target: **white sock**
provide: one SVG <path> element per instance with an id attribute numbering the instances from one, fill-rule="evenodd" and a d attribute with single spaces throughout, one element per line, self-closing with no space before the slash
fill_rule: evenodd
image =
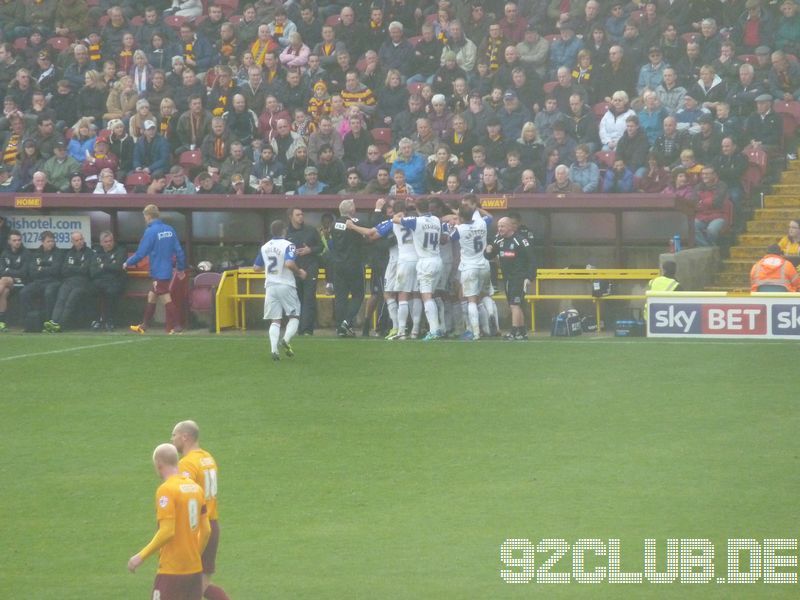
<path id="1" fill-rule="evenodd" d="M 475 337 L 480 337 L 480 329 L 479 312 L 477 303 L 469 302 L 468 304 L 469 322 L 470 328 L 472 332 Z"/>
<path id="2" fill-rule="evenodd" d="M 480 328 L 484 335 L 489 336 L 490 332 L 489 319 L 485 305 L 481 301 L 481 303 L 475 305 L 478 311 L 479 320 Z M 469 307 L 474 306 L 470 302 Z"/>
<path id="3" fill-rule="evenodd" d="M 299 319 L 293 318 L 289 318 L 284 335 L 284 341 L 288 344 L 297 332 L 299 325 Z"/>
<path id="4" fill-rule="evenodd" d="M 409 305 L 408 301 L 402 300 L 398 301 L 397 316 L 397 322 L 398 326 L 397 329 L 399 333 L 404 334 L 406 330 L 407 323 L 409 312 Z"/>
<path id="5" fill-rule="evenodd" d="M 487 318 L 493 320 L 496 327 L 499 329 L 499 325 L 497 311 L 495 303 L 493 299 L 489 296 L 486 296 L 481 299 L 481 304 L 486 308 Z"/>
<path id="6" fill-rule="evenodd" d="M 423 305 L 421 298 L 413 298 L 411 302 L 412 331 L 412 333 L 417 334 L 419 333 L 421 318 L 422 317 Z"/>
<path id="7" fill-rule="evenodd" d="M 431 332 L 438 333 L 440 330 L 440 325 L 437 304 L 434 299 L 429 299 L 424 302 L 425 314 L 428 321 Z"/>
<path id="8" fill-rule="evenodd" d="M 394 298 L 390 298 L 385 300 L 387 308 L 392 324 L 392 328 L 399 331 L 398 308 L 397 300 Z"/>
<path id="9" fill-rule="evenodd" d="M 278 344 L 280 336 L 280 323 L 276 322 L 272 322 L 269 328 L 269 336 L 271 348 L 272 353 L 278 353 Z"/>

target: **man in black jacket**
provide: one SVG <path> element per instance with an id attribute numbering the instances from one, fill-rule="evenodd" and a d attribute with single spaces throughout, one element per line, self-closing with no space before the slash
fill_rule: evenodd
<path id="1" fill-rule="evenodd" d="M 120 300 L 124 293 L 127 280 L 127 273 L 122 267 L 127 258 L 126 248 L 116 243 L 112 232 L 104 231 L 99 235 L 100 245 L 94 252 L 94 261 L 90 269 L 92 283 L 100 300 L 100 315 L 91 325 L 92 330 L 97 331 L 104 329 L 112 332 L 115 328 L 114 322 L 117 315 L 117 308 Z"/>
<path id="2" fill-rule="evenodd" d="M 316 314 L 316 296 L 319 266 L 319 258 L 322 252 L 322 243 L 317 229 L 304 223 L 304 211 L 300 208 L 294 207 L 287 210 L 288 224 L 286 239 L 295 245 L 296 265 L 307 273 L 305 279 L 295 278 L 297 291 L 301 306 L 299 327 L 298 334 L 303 335 L 313 335 L 314 331 Z"/>
<path id="3" fill-rule="evenodd" d="M 8 299 L 15 286 L 23 285 L 25 279 L 29 254 L 22 244 L 22 237 L 20 232 L 16 230 L 9 230 L 8 235 L 8 244 L 0 255 L 0 333 L 7 330 L 5 314 L 8 306 Z"/>
<path id="4" fill-rule="evenodd" d="M 56 248 L 55 235 L 50 231 L 45 231 L 40 235 L 41 243 L 40 248 L 32 252 L 29 259 L 26 283 L 20 295 L 25 312 L 28 317 L 34 308 L 34 303 L 40 298 L 44 303 L 44 312 L 40 313 L 47 317 L 52 315 L 59 289 L 62 283 L 61 278 L 61 270 L 63 258 L 62 252 Z M 42 323 L 43 318 L 38 323 Z"/>
<path id="5" fill-rule="evenodd" d="M 46 332 L 57 333 L 61 331 L 62 325 L 68 322 L 85 299 L 92 294 L 94 290 L 91 280 L 90 271 L 94 262 L 94 252 L 86 243 L 82 233 L 74 231 L 71 235 L 72 246 L 64 255 L 61 272 L 63 282 L 59 289 L 55 304 L 49 321 L 45 321 L 44 328 Z"/>
<path id="6" fill-rule="evenodd" d="M 518 232 L 516 222 L 508 217 L 503 217 L 498 221 L 497 228 L 498 235 L 492 244 L 487 245 L 483 255 L 490 260 L 499 257 L 500 266 L 504 275 L 506 296 L 511 312 L 512 327 L 510 333 L 506 334 L 505 339 L 510 340 L 523 340 L 527 339 L 523 309 L 525 301 L 525 295 L 536 278 L 537 268 L 532 246 L 528 238 Z"/>
<path id="7" fill-rule="evenodd" d="M 331 260 L 334 272 L 335 290 L 334 308 L 336 322 L 338 323 L 337 332 L 338 337 L 355 337 L 353 326 L 361 307 L 364 297 L 364 241 L 362 235 L 347 228 L 347 222 L 352 221 L 358 225 L 358 220 L 355 216 L 355 202 L 351 199 L 345 199 L 339 205 L 340 216 L 334 224 L 332 235 Z"/>

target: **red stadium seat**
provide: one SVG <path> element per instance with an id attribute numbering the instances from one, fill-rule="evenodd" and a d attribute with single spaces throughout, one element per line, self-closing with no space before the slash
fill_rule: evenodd
<path id="1" fill-rule="evenodd" d="M 390 128 L 373 128 L 370 132 L 375 143 L 381 153 L 384 154 L 390 150 L 392 145 L 392 132 Z"/>
<path id="2" fill-rule="evenodd" d="M 104 27 L 108 24 L 110 20 L 110 16 L 106 14 L 105 14 L 100 17 L 99 18 L 97 24 L 99 28 L 103 28 Z"/>
<path id="3" fill-rule="evenodd" d="M 232 16 L 228 17 L 228 21 L 235 26 L 239 24 L 243 19 L 244 18 L 240 15 L 230 15 Z"/>
<path id="4" fill-rule="evenodd" d="M 549 34 L 545 36 L 544 37 L 551 43 L 561 38 L 560 34 L 555 33 L 557 34 Z"/>
<path id="5" fill-rule="evenodd" d="M 53 37 L 47 40 L 47 43 L 50 47 L 59 52 L 63 52 L 69 48 L 71 42 L 69 38 L 61 36 L 56 36 L 58 37 Z"/>
<path id="6" fill-rule="evenodd" d="M 427 16 L 426 15 L 425 22 L 428 24 L 433 24 L 437 21 L 438 15 L 437 13 L 434 13 Z"/>
<path id="7" fill-rule="evenodd" d="M 407 40 L 412 46 L 416 46 L 422 39 L 421 35 L 417 36 L 414 36 L 407 39 Z"/>
<path id="8" fill-rule="evenodd" d="M 28 47 L 27 46 L 27 39 L 23 37 L 24 38 L 18 38 L 14 40 L 13 45 L 14 49 L 19 50 L 23 50 Z"/>
<path id="9" fill-rule="evenodd" d="M 410 94 L 420 94 L 422 89 L 426 83 L 420 82 L 407 83 L 407 88 Z"/>
<path id="10" fill-rule="evenodd" d="M 208 317 L 210 331 L 215 331 L 215 302 L 216 290 L 221 279 L 221 274 L 210 272 L 203 272 L 194 277 L 188 299 L 189 309 L 192 313 L 200 313 Z"/>
<path id="11" fill-rule="evenodd" d="M 601 102 L 593 105 L 592 109 L 593 113 L 598 121 L 598 122 L 602 119 L 605 114 L 609 109 L 609 105 L 605 102 Z"/>
<path id="12" fill-rule="evenodd" d="M 223 15 L 227 18 L 237 13 L 239 8 L 239 0 L 215 0 L 214 4 L 222 8 Z"/>
<path id="13" fill-rule="evenodd" d="M 151 178 L 149 174 L 144 172 L 137 172 L 135 171 L 128 174 L 125 180 L 125 185 L 127 189 L 133 188 L 139 186 L 146 186 L 151 182 Z"/>
<path id="14" fill-rule="evenodd" d="M 189 150 L 181 153 L 178 163 L 185 171 L 190 172 L 198 169 L 203 163 L 203 158 L 201 152 L 198 150 Z"/>
<path id="15" fill-rule="evenodd" d="M 736 56 L 738 60 L 753 65 L 757 64 L 757 56 L 754 54 L 744 54 Z"/>
<path id="16" fill-rule="evenodd" d="M 599 165 L 606 168 L 612 168 L 614 163 L 615 157 L 615 151 L 599 151 L 595 153 L 595 157 Z"/>
<path id="17" fill-rule="evenodd" d="M 179 30 L 182 25 L 187 21 L 186 17 L 175 15 L 170 15 L 164 18 L 164 23 L 169 27 L 174 30 Z"/>
<path id="18" fill-rule="evenodd" d="M 135 27 L 139 27 L 144 24 L 145 20 L 143 16 L 139 15 L 135 15 L 129 21 L 131 25 Z"/>
<path id="19" fill-rule="evenodd" d="M 698 41 L 701 36 L 701 34 L 689 32 L 685 33 L 681 36 L 683 40 L 687 43 L 694 42 Z"/>
<path id="20" fill-rule="evenodd" d="M 558 81 L 551 81 L 544 83 L 543 88 L 545 95 L 547 95 L 551 94 L 558 85 Z"/>
<path id="21" fill-rule="evenodd" d="M 331 26 L 335 26 L 340 23 L 340 18 L 338 14 L 334 14 L 329 16 L 325 19 L 325 25 Z"/>
<path id="22" fill-rule="evenodd" d="M 748 195 L 762 180 L 766 172 L 767 163 L 768 159 L 767 154 L 763 149 L 754 147 L 749 145 L 741 152 L 748 159 L 748 164 L 742 177 L 742 184 L 745 191 Z"/>
<path id="23" fill-rule="evenodd" d="M 800 101 L 795 100 L 791 101 L 777 100 L 774 103 L 773 107 L 776 113 L 783 115 L 789 115 L 800 122 Z"/>
<path id="24" fill-rule="evenodd" d="M 367 61 L 366 58 L 362 57 L 357 61 L 355 66 L 357 71 L 360 73 L 363 73 L 367 65 Z"/>

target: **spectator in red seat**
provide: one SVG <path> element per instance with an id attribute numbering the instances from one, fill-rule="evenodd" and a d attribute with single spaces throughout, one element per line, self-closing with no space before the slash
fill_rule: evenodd
<path id="1" fill-rule="evenodd" d="M 672 178 L 669 169 L 660 164 L 658 155 L 651 152 L 648 156 L 648 162 L 647 171 L 643 177 L 638 181 L 637 190 L 645 193 L 660 193 L 670 185 Z"/>
<path id="2" fill-rule="evenodd" d="M 563 194 L 572 193 L 582 193 L 581 187 L 577 184 L 572 182 L 569 177 L 569 168 L 563 164 L 559 164 L 554 171 L 554 180 L 546 189 L 547 193 Z"/>
<path id="3" fill-rule="evenodd" d="M 713 166 L 708 165 L 703 167 L 701 174 L 702 182 L 696 186 L 693 198 L 697 203 L 695 215 L 695 240 L 697 246 L 714 246 L 722 232 L 729 225 L 725 216 L 725 203 L 730 200 L 727 187 L 719 178 Z"/>
<path id="4" fill-rule="evenodd" d="M 96 181 L 99 177 L 100 173 L 105 169 L 109 169 L 113 172 L 117 170 L 118 162 L 117 157 L 110 153 L 108 140 L 103 137 L 98 137 L 95 142 L 93 152 L 87 154 L 86 159 L 83 164 L 81 170 L 86 181 Z"/>
<path id="5" fill-rule="evenodd" d="M 259 127 L 259 131 L 264 139 L 270 140 L 276 135 L 277 124 L 280 119 L 290 120 L 289 112 L 285 110 L 275 95 L 270 94 L 265 97 L 263 110 L 260 115 L 258 123 Z"/>
<path id="6" fill-rule="evenodd" d="M 203 108 L 202 97 L 195 95 L 189 98 L 189 110 L 185 112 L 179 117 L 177 125 L 177 134 L 180 145 L 176 151 L 179 154 L 187 150 L 194 150 L 200 146 L 210 130 L 211 126 L 212 115 Z"/>
<path id="7" fill-rule="evenodd" d="M 624 161 L 625 165 L 632 171 L 635 177 L 643 177 L 647 169 L 646 165 L 650 145 L 646 134 L 639 124 L 639 119 L 637 115 L 633 114 L 626 118 L 626 127 L 625 132 L 617 143 L 615 157 Z"/>
<path id="8" fill-rule="evenodd" d="M 170 152 L 169 145 L 165 138 L 158 134 L 155 122 L 151 121 L 147 121 L 144 125 L 144 135 L 135 143 L 133 165 L 134 170 L 152 174 L 158 171 L 165 172 L 169 167 Z"/>
<path id="9" fill-rule="evenodd" d="M 743 190 L 741 181 L 747 167 L 747 159 L 740 152 L 734 140 L 730 136 L 721 140 L 721 154 L 716 156 L 711 162 L 715 169 L 720 179 L 727 185 L 731 200 L 738 211 L 741 205 L 743 194 Z"/>
<path id="10" fill-rule="evenodd" d="M 100 173 L 99 179 L 93 193 L 96 194 L 127 194 L 127 190 L 123 184 L 115 179 L 113 170 L 109 169 L 103 169 Z"/>
<path id="11" fill-rule="evenodd" d="M 82 175 L 78 172 L 73 172 L 69 178 L 69 187 L 63 192 L 72 194 L 77 193 L 92 193 L 93 189 L 84 182 Z"/>
<path id="12" fill-rule="evenodd" d="M 607 170 L 604 178 L 603 189 L 603 193 L 629 193 L 633 191 L 634 175 L 630 168 L 626 164 L 622 158 L 616 157 L 612 168 Z"/>

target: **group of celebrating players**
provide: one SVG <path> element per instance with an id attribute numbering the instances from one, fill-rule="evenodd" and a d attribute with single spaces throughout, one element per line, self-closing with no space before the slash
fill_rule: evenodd
<path id="1" fill-rule="evenodd" d="M 392 325 L 386 340 L 418 339 L 424 311 L 429 330 L 423 339 L 429 341 L 441 339 L 463 319 L 464 329 L 461 339 L 473 341 L 499 330 L 497 306 L 494 302 L 490 260 L 498 257 L 504 276 L 505 293 L 511 309 L 512 327 L 505 339 L 522 341 L 527 336 L 522 306 L 530 283 L 535 280 L 537 267 L 530 235 L 515 215 L 498 219 L 496 237 L 489 243 L 489 229 L 493 222 L 492 216 L 480 207 L 478 196 L 467 194 L 457 206 L 449 206 L 437 198 L 377 200 L 375 210 L 381 220 L 372 227 L 364 227 L 355 215 L 353 200 L 343 200 L 339 207 L 340 216 L 333 227 L 331 244 L 336 285 L 351 271 L 362 269 L 363 244 L 383 239 L 391 240 L 383 283 L 384 300 Z M 266 272 L 265 320 L 271 321 L 269 332 L 273 360 L 280 360 L 279 347 L 292 357 L 291 339 L 297 332 L 301 306 L 296 290 L 296 277 L 302 280 L 308 275 L 296 265 L 295 246 L 286 239 L 287 225 L 281 221 L 271 223 L 272 239 L 263 246 L 255 262 L 255 269 Z M 336 309 L 339 335 L 346 337 L 352 328 L 353 311 L 344 306 Z M 281 319 L 285 315 L 288 319 L 284 337 L 280 337 Z M 355 262 L 345 260 L 349 256 L 357 257 Z"/>
<path id="2" fill-rule="evenodd" d="M 162 482 L 156 491 L 155 500 L 158 529 L 151 541 L 128 560 L 128 568 L 132 573 L 150 556 L 159 551 L 159 563 L 153 589 L 152 600 L 230 600 L 221 587 L 210 584 L 210 577 L 214 572 L 220 533 L 217 508 L 218 468 L 213 456 L 199 446 L 199 427 L 193 420 L 178 422 L 173 429 L 170 443 L 159 444 L 153 454 L 153 463 Z"/>

